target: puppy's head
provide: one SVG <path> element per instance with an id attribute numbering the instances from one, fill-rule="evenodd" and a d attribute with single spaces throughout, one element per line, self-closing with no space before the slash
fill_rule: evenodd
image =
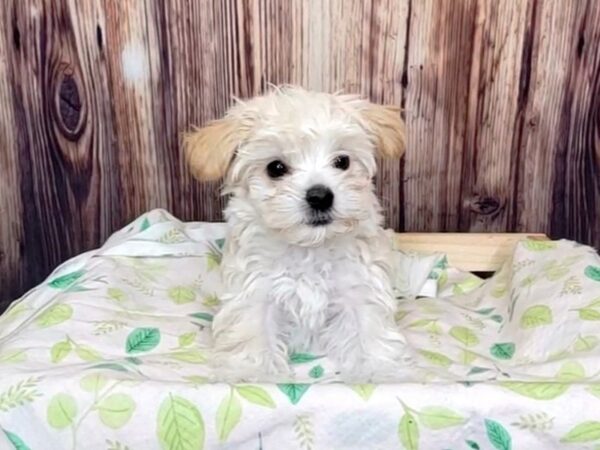
<path id="1" fill-rule="evenodd" d="M 232 195 L 228 213 L 250 215 L 262 226 L 293 243 L 301 245 L 317 245 L 330 236 L 351 231 L 361 225 L 380 225 L 379 205 L 374 195 L 372 179 L 376 171 L 376 158 L 398 158 L 403 154 L 405 147 L 405 132 L 398 108 L 376 105 L 352 96 L 311 92 L 295 87 L 276 88 L 266 95 L 239 103 L 230 109 L 225 117 L 187 134 L 184 141 L 186 156 L 193 173 L 199 180 L 215 180 L 225 176 L 225 192 Z"/>

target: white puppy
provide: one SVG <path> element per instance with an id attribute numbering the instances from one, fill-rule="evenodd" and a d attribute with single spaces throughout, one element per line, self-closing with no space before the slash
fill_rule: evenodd
<path id="1" fill-rule="evenodd" d="M 382 214 L 373 186 L 377 157 L 400 157 L 405 147 L 405 131 L 398 109 L 376 105 L 352 96 L 317 93 L 294 87 L 282 87 L 232 107 L 225 117 L 187 135 L 185 141 L 187 159 L 195 176 L 203 181 L 225 176 L 225 193 L 231 195 L 225 213 L 229 227 L 221 267 L 225 291 L 222 296 L 222 307 L 213 321 L 214 357 L 220 378 L 232 380 L 282 380 L 291 375 L 287 357 L 293 352 L 310 351 L 327 355 L 336 363 L 344 380 L 358 382 L 390 380 L 407 356 L 405 343 L 393 320 L 395 304 L 391 283 L 391 242 L 382 228 Z"/>

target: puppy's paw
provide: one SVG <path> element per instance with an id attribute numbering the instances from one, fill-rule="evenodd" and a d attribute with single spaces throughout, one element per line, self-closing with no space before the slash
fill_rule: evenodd
<path id="1" fill-rule="evenodd" d="M 399 334 L 390 339 L 383 339 L 374 341 L 370 341 L 368 345 L 361 347 L 357 346 L 355 353 L 349 355 L 340 365 L 340 371 L 342 380 L 347 383 L 385 383 L 401 381 L 407 378 L 410 373 L 409 368 L 414 360 L 412 353 L 402 337 Z"/>

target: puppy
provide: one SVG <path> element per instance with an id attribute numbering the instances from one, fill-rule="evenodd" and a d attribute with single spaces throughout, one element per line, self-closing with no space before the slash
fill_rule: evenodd
<path id="1" fill-rule="evenodd" d="M 348 382 L 384 381 L 392 379 L 407 357 L 406 345 L 393 320 L 395 305 L 391 282 L 391 242 L 382 228 L 381 208 L 374 192 L 373 178 L 376 172 L 376 158 L 399 158 L 405 150 L 405 131 L 398 109 L 373 104 L 354 96 L 310 92 L 296 87 L 280 87 L 262 96 L 237 103 L 224 117 L 186 135 L 184 144 L 187 159 L 195 178 L 212 181 L 225 175 L 224 192 L 230 196 L 225 212 L 229 230 L 220 267 L 225 290 L 221 297 L 222 307 L 213 320 L 214 360 L 219 378 L 240 381 L 286 380 L 291 374 L 288 358 L 291 353 L 310 351 L 328 356 L 336 363 L 342 379 Z"/>

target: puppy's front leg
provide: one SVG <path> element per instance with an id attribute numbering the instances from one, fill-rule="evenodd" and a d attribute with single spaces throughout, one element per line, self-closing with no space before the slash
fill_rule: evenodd
<path id="1" fill-rule="evenodd" d="M 223 308 L 215 315 L 213 322 L 214 349 L 212 359 L 215 370 L 214 377 L 216 381 L 267 381 L 271 379 L 289 375 L 289 367 L 287 361 L 287 352 L 285 346 L 278 338 L 278 330 L 276 321 L 273 316 L 276 312 L 273 306 L 262 300 L 257 300 L 248 297 L 244 292 L 228 300 L 225 300 Z"/>
<path id="2" fill-rule="evenodd" d="M 408 351 L 405 339 L 396 327 L 393 318 L 392 298 L 381 299 L 382 293 L 363 288 L 349 292 L 333 303 L 327 325 L 321 336 L 322 345 L 329 356 L 337 363 L 342 379 L 346 382 L 356 383 L 394 381 L 399 379 L 400 373 L 405 366 L 408 359 Z"/>

